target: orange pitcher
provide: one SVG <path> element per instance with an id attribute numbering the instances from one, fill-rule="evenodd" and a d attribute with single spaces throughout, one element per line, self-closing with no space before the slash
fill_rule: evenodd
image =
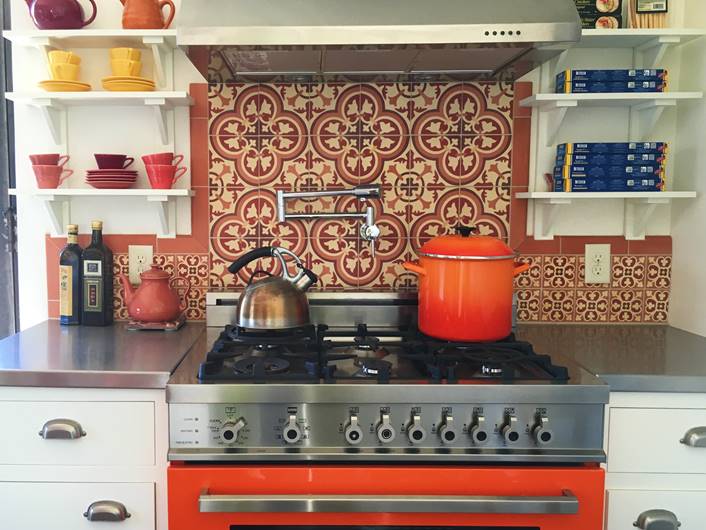
<path id="1" fill-rule="evenodd" d="M 166 29 L 170 26 L 175 14 L 175 6 L 171 0 L 121 0 L 124 7 L 122 25 L 124 29 Z M 163 15 L 163 10 L 165 6 L 169 6 L 169 13 L 165 22 Z"/>

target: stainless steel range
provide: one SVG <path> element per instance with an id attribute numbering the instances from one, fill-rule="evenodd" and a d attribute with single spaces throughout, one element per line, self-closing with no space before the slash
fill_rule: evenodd
<path id="1" fill-rule="evenodd" d="M 170 459 L 182 461 L 426 461 L 578 463 L 603 461 L 603 410 L 608 398 L 607 386 L 567 358 L 549 358 L 535 352 L 530 344 L 510 338 L 493 344 L 449 343 L 426 337 L 414 329 L 414 298 L 373 294 L 314 294 L 310 296 L 314 324 L 288 331 L 260 332 L 220 324 L 231 321 L 234 297 L 210 294 L 209 323 L 208 352 L 196 349 L 179 368 L 168 385 L 170 412 Z"/>

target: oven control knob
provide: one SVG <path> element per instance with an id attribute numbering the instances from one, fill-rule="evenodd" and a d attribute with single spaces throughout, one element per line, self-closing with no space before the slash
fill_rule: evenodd
<path id="1" fill-rule="evenodd" d="M 220 430 L 220 437 L 223 442 L 228 443 L 235 443 L 238 439 L 239 433 L 241 429 L 245 426 L 245 422 L 243 418 L 241 418 L 234 422 L 227 422 L 223 424 Z"/>
<path id="2" fill-rule="evenodd" d="M 457 437 L 457 432 L 454 426 L 454 420 L 452 414 L 445 414 L 443 423 L 439 429 L 439 435 L 442 443 L 446 445 L 447 444 L 452 444 L 456 441 Z"/>
<path id="3" fill-rule="evenodd" d="M 506 444 L 513 444 L 517 443 L 520 439 L 520 433 L 517 429 L 517 418 L 514 414 L 510 413 L 505 413 L 505 420 L 503 425 L 500 429 Z"/>
<path id="4" fill-rule="evenodd" d="M 475 413 L 473 418 L 473 422 L 469 433 L 473 441 L 474 445 L 483 445 L 487 442 L 489 437 L 487 432 L 485 428 L 485 417 L 481 414 Z"/>
<path id="5" fill-rule="evenodd" d="M 294 444 L 300 441 L 302 437 L 302 431 L 297 422 L 296 415 L 290 415 L 287 423 L 283 430 L 283 438 L 286 443 L 290 444 Z"/>
<path id="6" fill-rule="evenodd" d="M 344 435 L 347 442 L 352 445 L 357 445 L 362 441 L 363 437 L 363 431 L 359 425 L 358 415 L 351 415 L 347 427 L 345 428 Z"/>
<path id="7" fill-rule="evenodd" d="M 390 421 L 390 415 L 385 413 L 381 414 L 381 420 L 377 428 L 377 437 L 381 443 L 389 443 L 393 441 L 396 435 L 395 430 Z"/>
<path id="8" fill-rule="evenodd" d="M 407 435 L 410 442 L 414 444 L 418 444 L 423 442 L 426 437 L 426 430 L 422 427 L 421 415 L 417 414 L 413 414 L 410 422 L 407 428 Z"/>
<path id="9" fill-rule="evenodd" d="M 553 438 L 553 433 L 548 427 L 548 417 L 541 413 L 537 413 L 536 418 L 536 422 L 532 429 L 532 434 L 535 440 L 538 445 L 545 445 L 550 443 Z"/>

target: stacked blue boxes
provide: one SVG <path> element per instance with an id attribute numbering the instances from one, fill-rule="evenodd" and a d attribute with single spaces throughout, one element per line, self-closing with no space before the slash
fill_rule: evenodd
<path id="1" fill-rule="evenodd" d="M 555 93 L 611 93 L 666 92 L 668 85 L 668 71 L 663 69 L 625 70 L 566 70 L 556 75 L 555 88 Z"/>
<path id="2" fill-rule="evenodd" d="M 553 173 L 553 192 L 615 192 L 636 191 L 645 192 L 664 191 L 665 177 L 664 171 L 668 146 L 662 142 L 648 142 L 644 143 L 570 143 L 558 145 L 555 167 Z"/>

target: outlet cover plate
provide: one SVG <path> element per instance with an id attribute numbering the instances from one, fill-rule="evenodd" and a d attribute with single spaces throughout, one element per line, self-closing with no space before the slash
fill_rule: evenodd
<path id="1" fill-rule="evenodd" d="M 585 247 L 585 284 L 610 284 L 611 280 L 611 248 L 610 244 L 587 244 Z"/>
<path id="2" fill-rule="evenodd" d="M 129 270 L 129 278 L 131 283 L 134 285 L 141 283 L 140 274 L 146 270 L 149 269 L 153 261 L 153 247 L 149 245 L 130 245 L 128 248 Z"/>

